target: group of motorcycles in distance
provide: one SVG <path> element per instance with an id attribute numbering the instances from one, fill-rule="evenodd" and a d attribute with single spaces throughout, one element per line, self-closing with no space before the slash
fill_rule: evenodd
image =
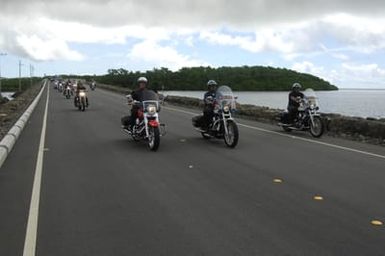
<path id="1" fill-rule="evenodd" d="M 89 100 L 87 96 L 86 89 L 83 85 L 81 89 L 78 88 L 78 83 L 81 83 L 78 81 L 69 79 L 64 81 L 62 80 L 52 80 L 54 87 L 58 92 L 63 94 L 63 96 L 67 99 L 71 99 L 72 95 L 74 98 L 74 106 L 80 111 L 85 111 L 89 104 Z M 89 86 L 91 90 L 95 90 L 96 88 L 96 82 L 93 81 Z"/>
<path id="2" fill-rule="evenodd" d="M 208 125 L 202 126 L 200 121 L 204 116 L 199 115 L 192 118 L 192 124 L 196 131 L 200 133 L 203 138 L 207 140 L 212 139 L 223 139 L 226 146 L 230 148 L 235 148 L 239 140 L 239 132 L 238 125 L 233 116 L 236 111 L 236 97 L 230 87 L 224 85 L 217 88 L 215 95 L 211 102 L 214 112 L 212 119 Z M 137 112 L 135 123 L 131 129 L 127 129 L 123 127 L 123 131 L 129 135 L 135 141 L 145 141 L 151 151 L 157 151 L 160 144 L 160 138 L 166 134 L 165 124 L 161 124 L 159 116 L 164 99 L 158 99 L 163 96 L 148 89 L 148 91 L 141 102 L 134 101 L 131 95 L 126 95 L 130 107 L 136 106 Z M 301 131 L 309 131 L 313 137 L 321 137 L 324 131 L 324 124 L 320 115 L 318 101 L 314 91 L 308 88 L 304 93 L 305 97 L 297 100 L 300 104 L 297 116 L 294 123 L 288 124 L 285 122 L 288 114 L 285 110 L 278 118 L 278 125 L 282 127 L 285 132 L 290 132 L 294 130 Z M 78 90 L 77 87 L 78 82 L 74 80 L 61 81 L 55 80 L 54 87 L 59 93 L 63 93 L 64 97 L 70 100 L 71 96 L 75 97 L 74 101 L 75 107 L 84 112 L 88 104 L 86 90 Z M 93 82 L 89 84 L 90 90 L 95 90 L 97 84 Z"/>

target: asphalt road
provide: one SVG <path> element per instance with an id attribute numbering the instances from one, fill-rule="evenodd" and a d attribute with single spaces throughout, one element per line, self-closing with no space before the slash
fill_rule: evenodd
<path id="1" fill-rule="evenodd" d="M 295 133 L 289 135 L 282 133 L 278 127 L 241 120 L 239 146 L 235 149 L 228 149 L 221 140 L 204 141 L 191 125 L 192 110 L 166 106 L 161 113 L 161 120 L 167 124 L 168 134 L 162 138 L 158 153 L 150 152 L 144 143 L 132 142 L 120 129 L 120 119 L 127 111 L 124 96 L 100 90 L 89 93 L 91 107 L 84 113 L 73 108 L 73 100 L 68 100 L 51 88 L 48 107 L 48 115 L 44 149 L 37 231 L 36 256 L 117 255 L 323 255 L 385 255 L 385 227 L 371 225 L 372 220 L 385 220 L 385 148 L 325 137 L 314 142 L 307 134 Z M 29 220 L 31 193 L 33 185 L 46 99 L 46 91 L 29 123 L 0 172 L 0 256 L 23 255 L 27 224 Z M 314 200 L 314 196 L 321 196 L 324 200 Z"/>

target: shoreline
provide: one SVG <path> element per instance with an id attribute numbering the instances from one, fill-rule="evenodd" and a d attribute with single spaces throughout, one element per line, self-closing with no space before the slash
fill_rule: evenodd
<path id="1" fill-rule="evenodd" d="M 325 114 L 321 113 L 326 128 L 325 135 L 335 137 L 372 144 L 383 146 L 385 146 L 385 118 L 380 119 L 355 117 L 344 116 L 340 114 Z M 237 104 L 237 110 L 235 117 L 248 120 L 252 120 L 264 123 L 274 124 L 278 123 L 277 119 L 278 115 L 282 113 L 283 109 L 277 109 L 247 104 Z M 169 95 L 165 97 L 164 101 L 169 104 L 184 107 L 199 109 L 203 109 L 203 100 L 196 98 Z M 97 87 L 107 90 L 122 94 L 127 94 L 131 93 L 131 89 L 102 84 L 98 84 Z"/>

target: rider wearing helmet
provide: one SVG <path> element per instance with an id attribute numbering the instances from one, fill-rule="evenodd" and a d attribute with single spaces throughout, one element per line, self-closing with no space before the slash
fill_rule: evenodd
<path id="1" fill-rule="evenodd" d="M 138 89 L 134 91 L 131 95 L 133 101 L 137 101 L 139 102 L 143 101 L 143 96 L 144 94 L 147 90 L 148 81 L 146 77 L 139 77 L 137 81 Z M 137 117 L 137 112 L 140 108 L 136 105 L 133 105 L 132 109 L 131 110 L 131 116 L 126 116 L 122 118 L 122 124 L 124 128 L 125 129 L 130 130 L 135 123 L 135 121 Z"/>
<path id="2" fill-rule="evenodd" d="M 298 109 L 300 105 L 300 101 L 305 97 L 303 93 L 299 90 L 303 89 L 300 83 L 294 83 L 292 87 L 292 90 L 289 94 L 289 98 L 288 107 L 287 109 L 289 113 L 287 122 L 290 124 L 294 123 L 294 122 L 297 117 L 298 113 Z"/>
<path id="3" fill-rule="evenodd" d="M 75 98 L 74 100 L 76 105 L 77 99 L 78 101 L 80 91 L 86 91 L 86 88 L 81 81 L 78 81 L 77 84 L 75 94 Z M 89 106 L 88 97 L 86 97 L 86 103 L 87 107 Z"/>
<path id="4" fill-rule="evenodd" d="M 217 83 L 215 80 L 209 80 L 207 84 L 208 91 L 204 94 L 204 100 L 203 98 L 204 103 L 203 118 L 203 128 L 207 128 L 211 122 L 214 115 L 214 100 L 216 95 Z"/>

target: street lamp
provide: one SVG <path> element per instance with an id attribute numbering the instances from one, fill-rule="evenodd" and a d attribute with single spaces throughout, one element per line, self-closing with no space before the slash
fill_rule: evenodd
<path id="1" fill-rule="evenodd" d="M 2 86 L 1 82 L 2 78 L 1 69 L 1 58 L 2 56 L 6 56 L 8 54 L 6 53 L 1 53 L 0 51 L 0 100 L 2 97 L 2 93 L 1 95 L 2 91 Z"/>
<path id="2" fill-rule="evenodd" d="M 19 86 L 18 91 L 21 92 L 21 68 L 24 64 L 23 65 L 20 59 L 19 61 Z"/>

